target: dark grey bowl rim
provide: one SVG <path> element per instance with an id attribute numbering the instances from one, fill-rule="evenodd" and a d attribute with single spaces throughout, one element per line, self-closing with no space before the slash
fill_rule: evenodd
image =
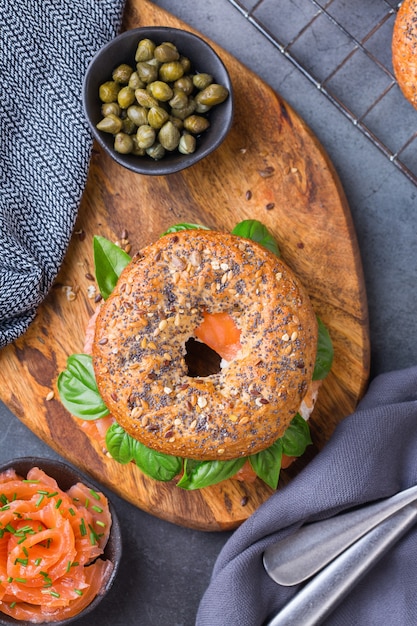
<path id="1" fill-rule="evenodd" d="M 38 467 L 50 476 L 55 479 L 62 490 L 69 489 L 74 483 L 81 482 L 96 491 L 103 491 L 102 487 L 75 468 L 64 462 L 47 458 L 32 456 L 34 457 L 20 457 L 11 459 L 0 464 L 0 473 L 12 468 L 19 474 L 25 475 L 33 467 Z M 65 626 L 87 615 L 95 609 L 109 591 L 113 584 L 117 574 L 120 563 L 122 552 L 121 528 L 114 505 L 108 498 L 109 507 L 112 519 L 112 525 L 108 542 L 104 550 L 103 558 L 110 560 L 113 564 L 113 569 L 104 587 L 91 603 L 78 614 L 59 621 L 37 623 L 38 626 Z M 33 626 L 33 622 L 22 620 L 17 620 L 0 612 L 0 626 Z"/>
<path id="2" fill-rule="evenodd" d="M 138 174 L 162 176 L 178 172 L 195 164 L 219 147 L 226 137 L 233 123 L 234 102 L 232 84 L 229 73 L 224 63 L 212 46 L 199 36 L 187 30 L 165 26 L 146 26 L 125 31 L 99 49 L 90 61 L 85 74 L 82 87 L 82 101 L 84 114 L 94 137 L 102 148 L 120 165 Z M 110 144 L 110 137 L 97 130 L 95 124 L 100 120 L 98 115 L 94 121 L 92 118 L 90 102 L 90 89 L 98 93 L 98 85 L 101 81 L 96 79 L 94 74 L 97 63 L 104 55 L 109 54 L 116 47 L 125 41 L 139 36 L 157 39 L 161 41 L 180 39 L 185 39 L 198 45 L 208 53 L 219 69 L 220 76 L 215 76 L 215 80 L 227 87 L 229 91 L 229 96 L 225 102 L 220 105 L 218 111 L 214 108 L 210 115 L 222 118 L 225 122 L 221 125 L 221 131 L 213 140 L 209 135 L 210 129 L 206 130 L 207 137 L 213 141 L 204 141 L 204 137 L 197 150 L 191 155 L 169 154 L 159 161 L 154 161 L 150 159 L 120 154 L 114 151 Z M 129 62 L 125 59 L 121 59 L 117 62 Z M 110 67 L 107 74 L 107 81 L 111 71 Z"/>

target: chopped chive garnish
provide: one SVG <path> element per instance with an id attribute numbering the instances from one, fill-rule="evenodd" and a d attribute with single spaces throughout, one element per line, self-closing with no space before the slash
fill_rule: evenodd
<path id="1" fill-rule="evenodd" d="M 73 508 L 69 508 L 68 511 L 69 509 L 69 513 L 73 516 L 77 515 L 76 514 Z"/>
<path id="2" fill-rule="evenodd" d="M 95 491 L 92 489 L 90 489 L 89 492 L 96 500 L 100 500 L 101 498 L 100 494 L 99 494 Z"/>
<path id="3" fill-rule="evenodd" d="M 72 567 L 75 567 L 79 565 L 79 562 L 74 561 L 72 564 Z"/>
<path id="4" fill-rule="evenodd" d="M 40 482 L 40 480 L 38 479 L 28 480 L 30 479 L 23 479 L 22 481 L 23 483 L 36 484 Z"/>
<path id="5" fill-rule="evenodd" d="M 39 493 L 39 494 L 48 496 L 49 494 L 50 493 L 46 490 L 38 490 L 37 493 Z"/>
<path id="6" fill-rule="evenodd" d="M 8 504 L 5 505 L 0 508 L 0 511 L 5 511 L 10 509 L 10 505 Z"/>
<path id="7" fill-rule="evenodd" d="M 11 602 L 9 606 L 10 606 L 11 610 L 12 609 L 16 606 L 16 601 L 12 601 L 14 602 Z"/>
<path id="8" fill-rule="evenodd" d="M 87 532 L 84 519 L 83 517 L 81 520 L 80 526 L 80 530 L 81 536 L 85 536 L 87 533 Z"/>
<path id="9" fill-rule="evenodd" d="M 8 578 L 7 576 L 7 582 L 10 583 L 13 581 L 13 578 L 9 576 Z"/>
<path id="10" fill-rule="evenodd" d="M 17 576 L 14 580 L 19 583 L 25 584 L 27 581 L 27 579 L 23 578 L 17 578 Z"/>
<path id="11" fill-rule="evenodd" d="M 72 565 L 71 561 L 68 561 L 66 569 L 67 574 L 70 570 Z"/>
<path id="12" fill-rule="evenodd" d="M 106 526 L 106 525 L 103 521 L 99 520 L 96 520 L 96 524 L 101 527 L 105 528 Z"/>
<path id="13" fill-rule="evenodd" d="M 49 576 L 47 572 L 43 571 L 41 571 L 40 574 L 44 579 L 44 588 L 48 588 L 48 587 L 52 586 L 52 580 Z"/>
<path id="14" fill-rule="evenodd" d="M 93 527 L 89 524 L 90 534 L 90 541 L 91 545 L 96 545 L 98 542 L 99 536 L 95 531 Z"/>
<path id="15" fill-rule="evenodd" d="M 9 531 L 10 533 L 15 534 L 16 532 L 16 531 L 13 526 L 10 525 L 12 524 L 7 524 L 5 527 L 5 529 Z"/>
<path id="16" fill-rule="evenodd" d="M 90 500 L 89 502 L 89 498 L 86 498 L 85 503 L 85 507 L 88 508 L 89 504 Z"/>
<path id="17" fill-rule="evenodd" d="M 56 598 L 59 598 L 60 596 L 61 595 L 57 592 L 53 590 L 50 590 L 50 595 Z"/>
<path id="18" fill-rule="evenodd" d="M 42 560 L 42 559 L 38 557 L 34 562 L 36 566 L 39 566 L 41 564 Z"/>
<path id="19" fill-rule="evenodd" d="M 59 494 L 58 493 L 60 492 L 57 491 L 53 492 L 47 493 L 47 497 L 50 498 L 55 496 Z"/>
<path id="20" fill-rule="evenodd" d="M 37 501 L 36 500 L 36 505 L 38 508 L 42 502 L 45 496 L 43 495 L 45 494 L 41 494 Z"/>
<path id="21" fill-rule="evenodd" d="M 3 505 L 8 503 L 9 502 L 7 496 L 3 493 L 1 493 L 0 496 L 0 501 Z"/>
<path id="22" fill-rule="evenodd" d="M 55 508 L 58 509 L 62 503 L 62 499 L 59 499 L 55 505 Z"/>
<path id="23" fill-rule="evenodd" d="M 25 547 L 23 547 L 22 550 L 26 557 L 27 557 L 29 553 L 28 552 L 27 548 Z"/>
<path id="24" fill-rule="evenodd" d="M 4 529 L 0 529 L 0 539 L 3 538 L 4 534 Z"/>
<path id="25" fill-rule="evenodd" d="M 93 505 L 91 508 L 96 512 L 101 513 L 103 512 L 103 509 L 100 507 L 96 505 Z"/>
<path id="26" fill-rule="evenodd" d="M 14 564 L 16 565 L 18 563 L 23 564 L 21 565 L 27 566 L 28 564 L 28 559 L 16 558 Z"/>
<path id="27" fill-rule="evenodd" d="M 77 595 L 81 596 L 83 595 L 83 591 L 78 589 L 74 589 L 74 591 Z"/>

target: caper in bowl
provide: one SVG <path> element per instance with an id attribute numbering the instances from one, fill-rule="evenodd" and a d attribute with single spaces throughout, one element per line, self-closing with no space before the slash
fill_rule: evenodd
<path id="1" fill-rule="evenodd" d="M 207 42 L 189 31 L 167 27 L 144 27 L 126 31 L 107 44 L 94 56 L 86 72 L 83 88 L 83 105 L 90 127 L 96 140 L 120 165 L 140 174 L 164 175 L 180 171 L 198 162 L 220 146 L 230 129 L 233 121 L 233 93 L 228 71 L 219 56 Z"/>

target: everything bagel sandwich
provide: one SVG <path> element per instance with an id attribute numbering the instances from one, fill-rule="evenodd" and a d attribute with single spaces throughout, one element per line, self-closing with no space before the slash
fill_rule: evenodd
<path id="1" fill-rule="evenodd" d="M 311 441 L 307 420 L 313 409 L 320 382 L 330 369 L 333 353 L 329 335 L 314 311 L 305 288 L 280 256 L 277 245 L 264 226 L 255 220 L 239 223 L 231 233 L 223 233 L 195 225 L 178 225 L 131 258 L 107 240 L 95 238 L 96 274 L 103 300 L 92 323 L 94 337 L 85 354 L 70 356 L 66 370 L 59 376 L 58 387 L 63 405 L 78 418 L 105 422 L 104 448 L 121 463 L 133 461 L 147 474 L 158 480 L 176 480 L 179 487 L 190 489 L 201 488 L 244 473 L 244 466 L 272 487 L 276 488 L 281 467 L 291 458 L 300 456 Z"/>

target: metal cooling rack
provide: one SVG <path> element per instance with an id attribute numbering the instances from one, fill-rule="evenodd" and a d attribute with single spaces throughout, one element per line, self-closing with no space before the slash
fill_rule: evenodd
<path id="1" fill-rule="evenodd" d="M 402 171 L 404 175 L 417 185 L 417 113 L 402 95 L 394 77 L 391 60 L 391 38 L 396 12 L 401 2 L 396 0 L 302 0 L 227 0 L 237 9 L 337 107 L 369 140 L 383 152 L 390 161 Z"/>

